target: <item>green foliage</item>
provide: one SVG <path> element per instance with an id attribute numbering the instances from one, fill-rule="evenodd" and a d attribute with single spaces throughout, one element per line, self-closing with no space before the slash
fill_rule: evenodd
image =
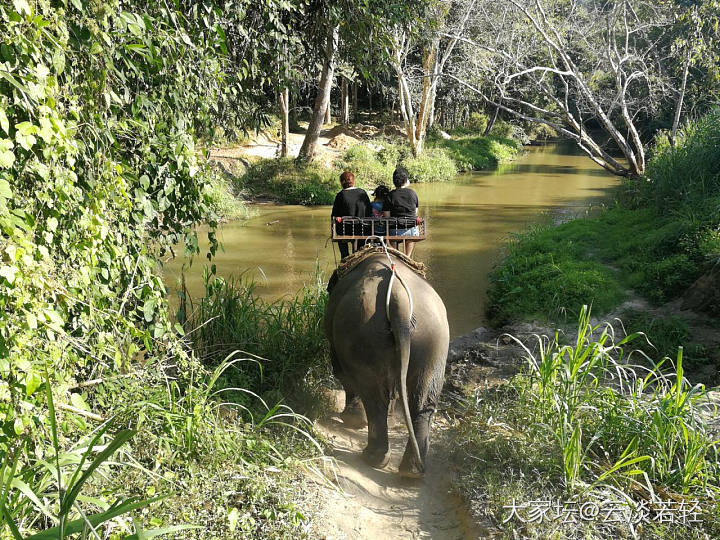
<path id="1" fill-rule="evenodd" d="M 699 120 L 689 125 L 678 134 L 676 146 L 671 146 L 666 136 L 659 136 L 647 166 L 646 182 L 642 184 L 642 199 L 653 204 L 661 211 L 672 211 L 680 205 L 698 205 L 702 208 L 708 206 L 715 207 L 714 217 L 718 218 L 717 198 L 720 193 L 720 110 L 715 110 Z"/>
<path id="2" fill-rule="evenodd" d="M 616 274 L 604 265 L 583 256 L 598 236 L 597 227 L 591 228 L 596 222 L 588 220 L 571 222 L 557 227 L 537 227 L 514 237 L 508 244 L 507 252 L 502 264 L 491 273 L 490 305 L 489 312 L 495 322 L 502 323 L 527 316 L 554 319 L 577 315 L 578 308 L 586 302 L 591 302 L 598 313 L 604 313 L 616 306 L 624 297 L 622 286 Z"/>
<path id="3" fill-rule="evenodd" d="M 466 126 L 467 128 L 476 134 L 483 134 L 487 126 L 489 121 L 489 117 L 483 112 L 472 112 Z"/>
<path id="4" fill-rule="evenodd" d="M 506 139 L 512 138 L 513 132 L 513 125 L 503 120 L 497 120 L 494 124 L 490 131 L 488 135 L 494 137 Z"/>
<path id="5" fill-rule="evenodd" d="M 224 175 L 217 169 L 205 164 L 207 168 L 206 174 L 207 178 L 206 191 L 210 219 L 217 221 L 223 221 L 243 218 L 247 218 L 249 214 L 249 210 L 238 194 L 235 193 L 232 187 L 232 180 Z"/>
<path id="6" fill-rule="evenodd" d="M 448 139 L 433 138 L 428 144 L 437 148 L 444 149 L 455 162 L 458 169 L 463 170 L 479 170 L 510 161 L 516 158 L 520 150 L 519 144 L 512 140 L 493 137 L 471 136 L 466 136 L 458 138 Z"/>
<path id="7" fill-rule="evenodd" d="M 558 134 L 556 130 L 550 126 L 546 124 L 538 123 L 533 123 L 529 126 L 528 133 L 528 138 L 533 141 L 544 141 L 548 139 L 553 139 L 558 137 Z"/>
<path id="8" fill-rule="evenodd" d="M 381 142 L 375 148 L 367 144 L 355 145 L 349 148 L 338 163 L 339 167 L 345 170 L 351 170 L 355 174 L 357 185 L 371 189 L 382 183 L 392 187 L 392 174 L 397 166 L 401 165 L 407 169 L 412 182 L 438 182 L 451 180 L 457 173 L 456 166 L 444 150 L 431 147 L 427 149 L 418 157 L 412 157 L 408 147 L 385 142 Z"/>
<path id="9" fill-rule="evenodd" d="M 412 182 L 441 182 L 453 180 L 457 173 L 457 168 L 454 161 L 444 149 L 440 148 L 427 148 L 419 157 L 408 156 L 402 161 L 402 165 L 406 168 Z"/>
<path id="10" fill-rule="evenodd" d="M 583 309 L 580 315 L 577 336 L 571 345 L 560 346 L 557 334 L 553 340 L 539 338 L 533 353 L 526 348 L 528 368 L 505 387 L 494 391 L 478 389 L 458 416 L 458 454 L 473 457 L 465 460 L 461 482 L 472 491 L 502 498 L 488 501 L 496 510 L 496 519 L 506 513 L 501 504 L 512 496 L 519 502 L 530 500 L 568 500 L 568 496 L 582 500 L 602 500 L 612 493 L 622 493 L 621 503 L 627 504 L 628 495 L 637 502 L 663 494 L 662 499 L 692 498 L 701 501 L 705 532 L 717 530 L 718 524 L 714 501 L 720 487 L 717 441 L 713 441 L 701 408 L 706 396 L 702 385 L 692 386 L 684 379 L 682 349 L 677 354 L 677 361 L 671 374 L 664 373 L 659 365 L 647 369 L 631 364 L 626 353 L 639 335 L 614 342 L 610 325 L 590 325 L 589 310 Z"/>
<path id="11" fill-rule="evenodd" d="M 332 204 L 336 193 L 339 189 L 339 174 L 317 163 L 303 164 L 297 164 L 292 158 L 281 158 L 279 159 L 261 159 L 250 166 L 243 176 L 236 178 L 234 183 L 236 191 L 247 193 L 251 196 L 260 198 L 265 197 L 276 199 L 288 204 L 300 204 L 309 205 Z"/>
<path id="12" fill-rule="evenodd" d="M 659 362 L 662 358 L 674 356 L 679 347 L 684 347 L 683 358 L 684 364 L 689 367 L 695 367 L 708 362 L 709 351 L 703 346 L 698 344 L 693 344 L 693 339 L 687 319 L 674 315 L 658 315 L 635 309 L 629 309 L 622 312 L 620 318 L 627 333 L 643 333 L 645 339 L 635 341 L 634 346 L 652 360 Z"/>
<path id="13" fill-rule="evenodd" d="M 340 169 L 352 171 L 355 175 L 357 185 L 366 189 L 372 189 L 381 183 L 392 187 L 392 175 L 398 163 L 409 154 L 408 148 L 390 143 L 384 142 L 374 147 L 367 144 L 360 144 L 354 145 L 347 149 L 342 158 L 337 164 Z"/>
<path id="14" fill-rule="evenodd" d="M 262 125 L 268 118 L 253 105 L 266 101 L 262 91 L 270 64 L 257 62 L 281 36 L 268 31 L 282 26 L 281 14 L 298 6 L 266 1 L 258 12 L 250 1 L 228 6 L 125 2 L 32 3 L 4 0 L 0 2 L 0 217 L 0 456 L 12 456 L 13 470 L 3 469 L 4 497 L 18 531 L 0 518 L 0 536 L 28 535 L 64 520 L 68 531 L 84 524 L 83 515 L 107 517 L 139 506 L 158 481 L 154 471 L 163 464 L 150 459 L 144 479 L 134 486 L 119 480 L 113 493 L 106 486 L 117 470 L 97 464 L 103 475 L 83 476 L 94 466 L 94 444 L 116 449 L 112 438 L 92 423 L 122 407 L 145 399 L 151 392 L 111 383 L 128 375 L 169 389 L 168 377 L 177 381 L 174 395 L 136 409 L 123 420 L 145 441 L 169 428 L 164 449 L 189 460 L 200 445 L 211 455 L 224 445 L 234 457 L 251 438 L 235 431 L 231 444 L 206 430 L 217 407 L 217 396 L 207 395 L 189 408 L 179 408 L 186 397 L 203 393 L 205 375 L 191 368 L 193 361 L 179 337 L 183 329 L 170 320 L 158 262 L 183 241 L 189 254 L 199 252 L 195 225 L 208 223 L 211 256 L 215 248 L 214 224 L 237 210 L 222 179 L 198 159 L 196 136 L 211 134 L 214 123 L 221 122 L 228 132 Z M 269 419 L 291 418 L 288 411 L 268 406 L 262 421 L 264 428 L 283 431 Z M 164 416 L 164 424 L 145 423 L 156 431 L 150 434 L 141 426 L 150 415 Z M 112 459 L 137 464 L 125 454 L 126 444 Z M 132 537 L 152 537 L 158 530 L 138 530 Z M 256 463 L 266 464 L 269 452 L 259 452 Z M 163 522 L 151 524 L 167 532 L 177 531 Z M 187 518 L 168 513 L 168 522 L 183 522 Z M 42 393 L 45 370 L 52 393 Z M 63 413 L 56 426 L 52 403 Z M 82 481 L 82 494 L 73 490 L 73 480 Z M 97 529 L 100 537 L 119 524 Z M 258 446 L 274 446 L 266 436 Z M 193 520 L 202 513 L 182 514 Z M 183 481 L 191 484 L 191 469 Z M 42 512 L 37 502 L 53 511 Z M 57 482 L 51 470 L 60 471 Z"/>
<path id="15" fill-rule="evenodd" d="M 267 302 L 255 295 L 253 282 L 206 277 L 206 294 L 189 320 L 188 327 L 194 349 L 205 365 L 214 366 L 234 350 L 245 351 L 258 361 L 235 366 L 226 385 L 249 389 L 267 401 L 276 401 L 284 397 L 308 411 L 322 404 L 318 385 L 328 377 L 327 341 L 322 326 L 326 297 L 322 279 L 318 273 L 313 285 L 307 287 L 294 298 Z M 247 395 L 234 395 L 235 400 L 250 406 Z"/>
<path id="16" fill-rule="evenodd" d="M 648 166 L 649 178 L 623 184 L 618 193 L 620 204 L 603 212 L 598 218 L 574 220 L 556 227 L 541 227 L 515 237 L 509 245 L 506 259 L 491 275 L 491 313 L 500 322 L 533 314 L 553 318 L 564 308 L 572 309 L 586 302 L 592 302 L 598 312 L 602 313 L 616 306 L 622 299 L 621 286 L 632 288 L 655 302 L 666 302 L 678 296 L 700 276 L 720 251 L 718 236 L 720 225 L 720 134 L 718 113 L 713 113 L 685 130 L 675 148 L 660 142 Z M 571 268 L 595 270 L 567 281 L 551 280 L 551 276 L 572 273 Z M 570 286 L 587 289 L 585 299 L 566 289 Z M 617 274 L 607 267 L 617 268 Z"/>

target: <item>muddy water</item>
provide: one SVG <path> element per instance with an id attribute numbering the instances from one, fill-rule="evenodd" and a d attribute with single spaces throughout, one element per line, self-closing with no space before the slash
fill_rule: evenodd
<path id="1" fill-rule="evenodd" d="M 598 202 L 617 181 L 568 144 L 528 148 L 528 154 L 515 162 L 492 171 L 461 174 L 452 183 L 412 185 L 419 195 L 421 215 L 427 220 L 429 238 L 416 246 L 415 258 L 426 263 L 429 269 L 428 278 L 444 300 L 447 307 L 452 337 L 460 335 L 484 324 L 488 273 L 500 257 L 503 240 L 512 233 L 547 219 L 551 215 L 582 213 L 592 202 Z M 236 222 L 223 225 L 217 235 L 225 248 L 215 258 L 218 274 L 224 276 L 244 274 L 255 279 L 257 293 L 270 299 L 293 294 L 311 280 L 316 264 L 329 276 L 338 253 L 329 241 L 329 207 L 315 207 L 260 205 L 256 216 L 243 223 Z M 197 259 L 190 270 L 186 270 L 186 283 L 192 296 L 202 295 L 202 260 Z M 166 280 L 171 289 L 175 288 L 183 261 L 177 258 L 165 267 Z"/>

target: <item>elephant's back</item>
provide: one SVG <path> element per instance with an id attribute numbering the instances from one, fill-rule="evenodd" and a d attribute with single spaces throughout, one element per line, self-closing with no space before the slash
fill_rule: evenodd
<path id="1" fill-rule="evenodd" d="M 362 261 L 339 280 L 330 294 L 326 316 L 334 319 L 339 318 L 350 324 L 365 325 L 370 322 L 387 325 L 385 304 L 392 274 L 390 264 L 385 254 L 378 254 Z M 407 286 L 413 301 L 413 309 L 416 314 L 416 320 L 420 315 L 427 322 L 447 328 L 447 319 L 444 303 L 433 287 L 419 274 L 400 260 L 392 258 L 402 282 L 395 278 L 391 293 L 393 302 L 408 304 L 408 296 L 403 284 Z M 356 321 L 349 321 L 354 316 Z"/>

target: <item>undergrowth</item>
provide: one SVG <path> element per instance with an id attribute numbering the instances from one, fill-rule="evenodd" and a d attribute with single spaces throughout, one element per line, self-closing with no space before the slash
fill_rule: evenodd
<path id="1" fill-rule="evenodd" d="M 491 275 L 490 314 L 497 323 L 533 316 L 556 320 L 563 318 L 584 303 L 592 302 L 597 313 L 601 314 L 617 306 L 624 298 L 623 289 L 632 289 L 659 305 L 679 296 L 720 257 L 720 130 L 720 112 L 715 112 L 687 128 L 680 136 L 675 148 L 660 139 L 648 164 L 647 178 L 626 181 L 616 193 L 617 202 L 596 218 L 575 220 L 555 227 L 537 227 L 513 237 L 508 244 L 506 257 Z"/>
<path id="2" fill-rule="evenodd" d="M 522 148 L 518 142 L 508 136 L 504 137 L 469 135 L 464 135 L 450 139 L 443 139 L 439 137 L 435 137 L 428 141 L 428 145 L 438 149 L 443 149 L 455 162 L 458 169 L 463 170 L 480 170 L 515 159 Z"/>
<path id="3" fill-rule="evenodd" d="M 533 350 L 526 349 L 527 368 L 509 382 L 495 388 L 474 390 L 458 413 L 455 434 L 455 457 L 461 462 L 459 485 L 506 537 L 546 538 L 550 533 L 566 538 L 637 536 L 644 538 L 715 538 L 720 531 L 718 443 L 710 433 L 703 410 L 708 397 L 702 384 L 693 386 L 684 378 L 682 348 L 678 351 L 672 372 L 668 374 L 659 363 L 648 368 L 634 364 L 631 359 L 639 353 L 627 353 L 643 337 L 636 333 L 616 342 L 610 324 L 590 325 L 589 310 L 583 309 L 579 318 L 577 339 L 570 345 L 559 345 L 557 334 L 553 340 L 539 337 Z M 680 515 L 696 503 L 695 522 L 671 522 L 660 518 L 664 509 Z M 596 508 L 600 513 L 563 521 L 574 507 L 576 513 L 583 503 L 587 511 Z M 618 508 L 617 521 L 604 517 L 610 506 Z"/>
<path id="4" fill-rule="evenodd" d="M 206 366 L 215 366 L 234 350 L 246 351 L 252 360 L 236 365 L 234 370 L 223 375 L 223 386 L 248 389 L 263 399 L 272 403 L 285 399 L 306 413 L 314 416 L 322 412 L 325 402 L 320 389 L 321 383 L 329 379 L 327 346 L 322 324 L 327 294 L 321 276 L 317 274 L 314 282 L 292 298 L 267 301 L 255 295 L 254 282 L 242 279 L 212 277 L 206 276 L 206 295 L 189 315 L 186 325 L 193 349 Z M 233 399 L 248 408 L 254 400 L 254 396 L 244 391 L 232 392 Z"/>

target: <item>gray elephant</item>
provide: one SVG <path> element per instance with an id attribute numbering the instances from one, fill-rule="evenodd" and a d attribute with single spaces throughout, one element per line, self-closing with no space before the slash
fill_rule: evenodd
<path id="1" fill-rule="evenodd" d="M 325 331 L 329 340 L 334 371 L 346 391 L 345 419 L 352 408 L 364 407 L 368 425 L 368 443 L 363 452 L 364 459 L 370 466 L 383 468 L 390 459 L 388 435 L 388 417 L 394 398 L 399 395 L 402 401 L 405 420 L 409 433 L 409 438 L 400 467 L 403 476 L 418 477 L 424 474 L 431 422 L 442 388 L 449 341 L 449 331 L 445 307 L 439 295 L 414 268 L 419 265 L 396 250 L 368 247 L 348 259 L 333 276 L 328 287 L 330 293 L 325 313 Z"/>

